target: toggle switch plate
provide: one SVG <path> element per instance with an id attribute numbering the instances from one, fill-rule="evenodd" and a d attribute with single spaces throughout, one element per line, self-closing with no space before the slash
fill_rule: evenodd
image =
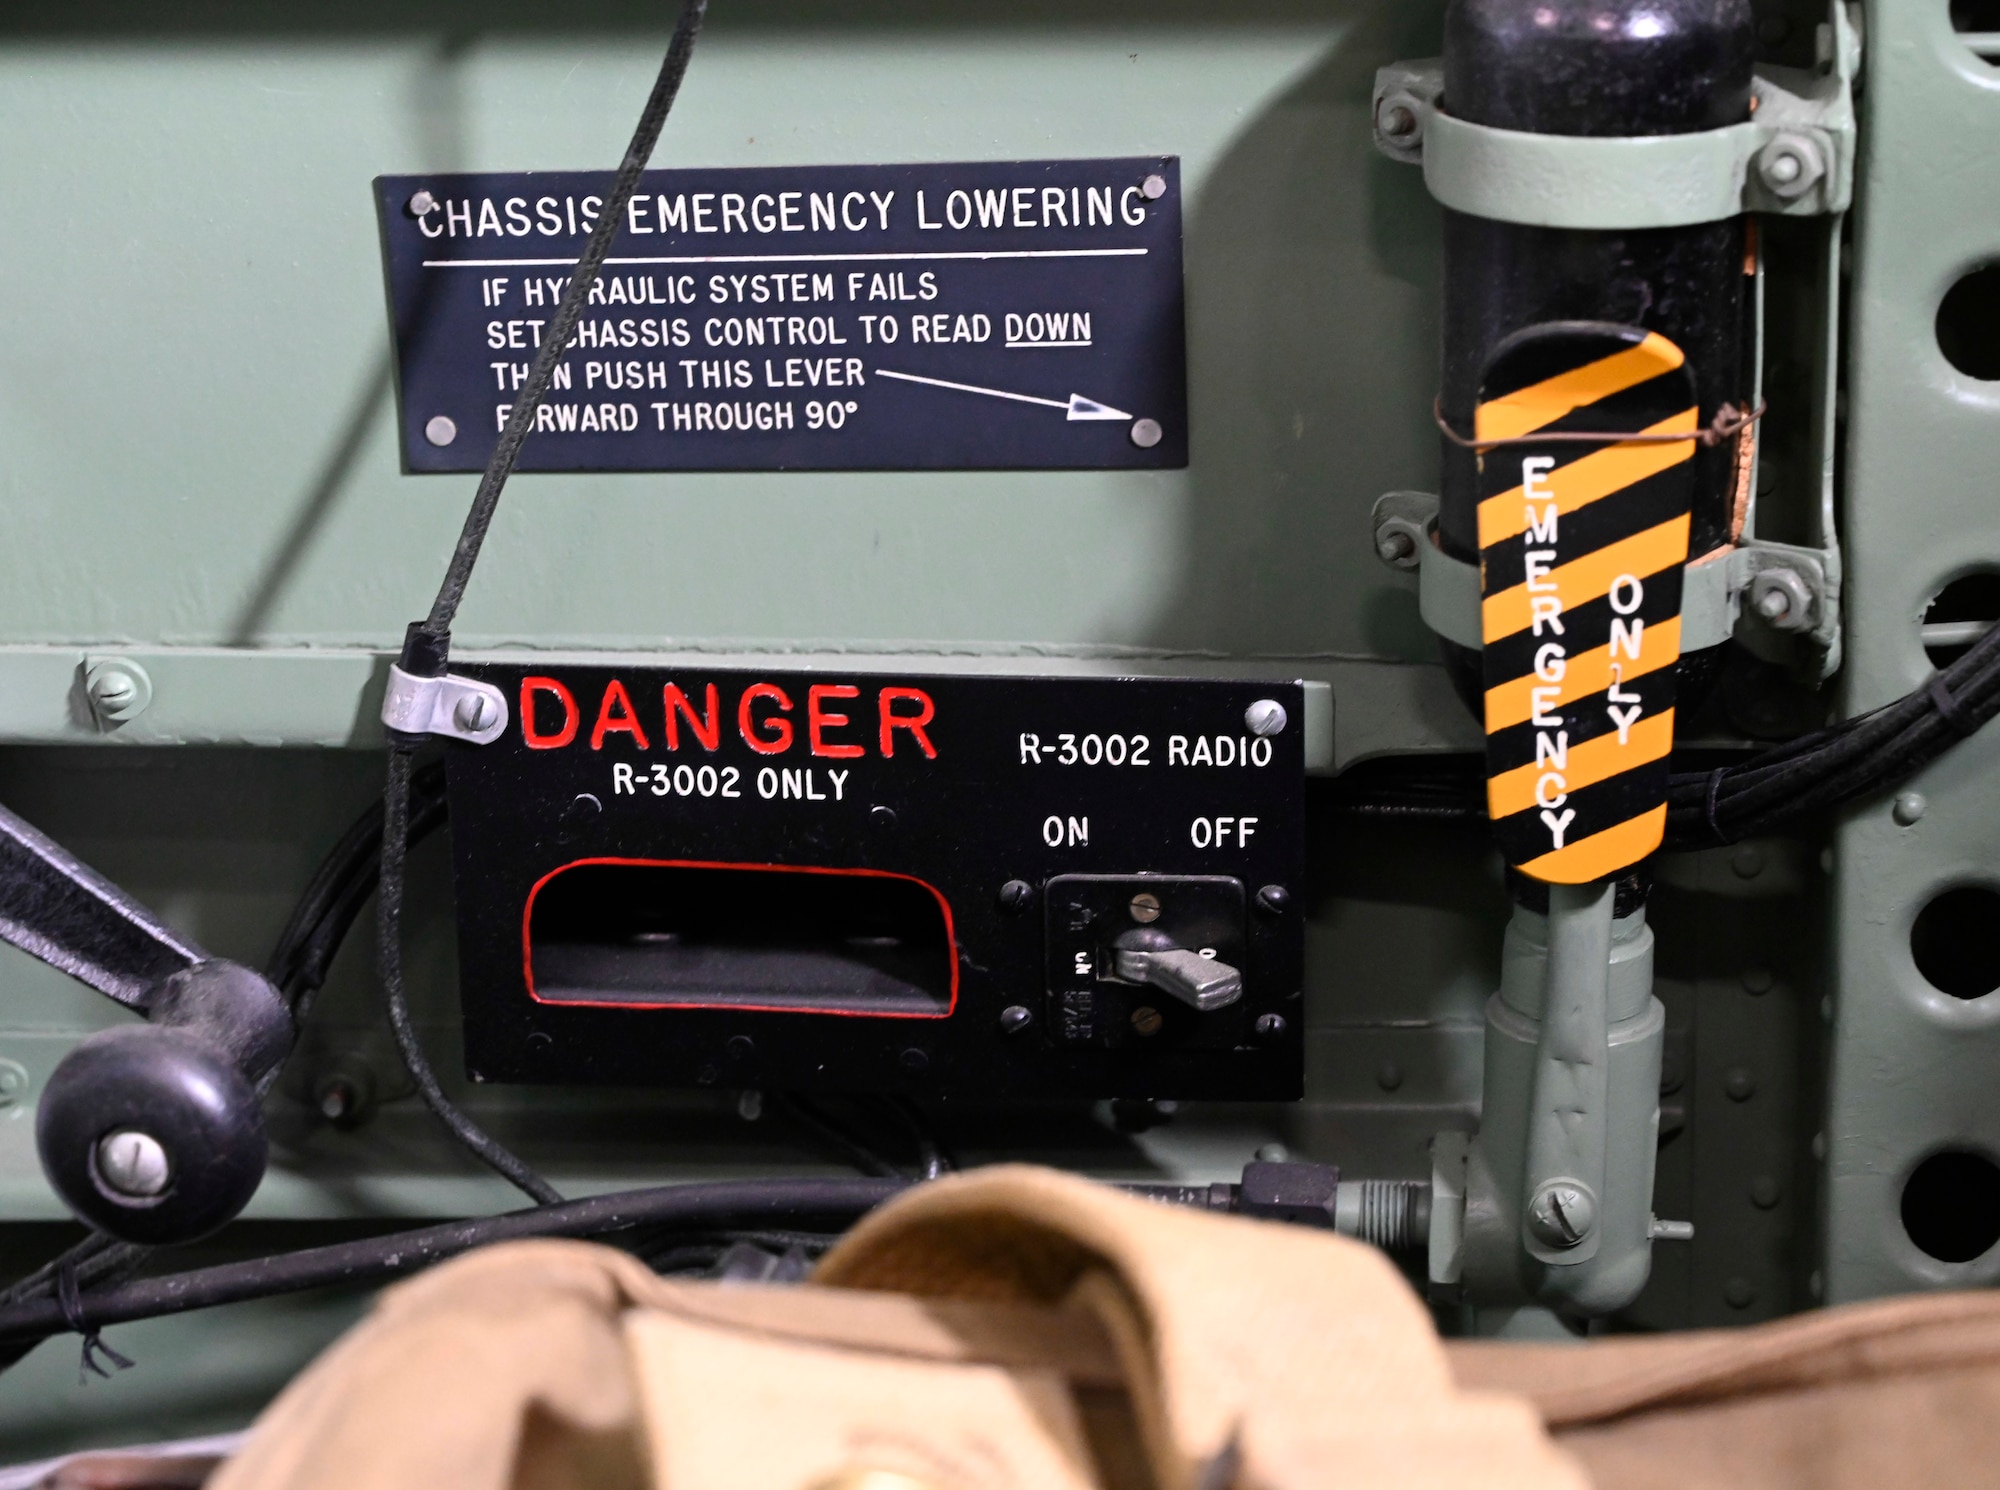
<path id="1" fill-rule="evenodd" d="M 1297 930 L 1261 916 L 1253 927 L 1245 884 L 1233 876 L 1063 875 L 1047 881 L 1044 893 L 1047 959 L 1047 1028 L 1052 1039 L 1065 1044 L 1138 1051 L 1249 1049 L 1268 1047 L 1271 1037 L 1257 1035 L 1257 1016 L 1273 1012 L 1284 1014 L 1287 1029 L 1296 1025 L 1296 973 L 1283 973 L 1297 961 L 1284 936 Z M 1221 1008 L 1199 1011 L 1166 989 L 1120 976 L 1117 962 L 1122 947 L 1172 945 L 1242 970 L 1244 994 Z M 1133 915 L 1134 898 L 1139 898 L 1144 921 Z"/>

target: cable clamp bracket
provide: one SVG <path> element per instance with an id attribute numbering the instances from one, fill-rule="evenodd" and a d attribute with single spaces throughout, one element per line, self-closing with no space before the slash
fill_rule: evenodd
<path id="1" fill-rule="evenodd" d="M 1691 652 L 1717 645 L 1738 631 L 1739 623 L 1754 617 L 1755 630 L 1791 634 L 1822 648 L 1832 646 L 1839 633 L 1841 577 L 1837 553 L 1752 539 L 1698 556 L 1685 567 L 1682 605 L 1682 651 Z M 1435 538 L 1438 497 L 1427 493 L 1401 491 L 1384 494 L 1375 505 L 1372 517 L 1373 544 L 1378 558 L 1392 569 L 1417 572 L 1420 614 L 1433 631 L 1463 647 L 1478 651 L 1482 645 L 1480 574 L 1477 562 L 1457 559 L 1441 550 Z"/>
<path id="2" fill-rule="evenodd" d="M 499 688 L 487 683 L 451 674 L 428 678 L 416 676 L 391 663 L 381 714 L 383 725 L 392 732 L 407 735 L 431 735 L 485 746 L 503 734 L 510 717 L 506 697 Z"/>
<path id="3" fill-rule="evenodd" d="M 1561 229 L 1631 230 L 1695 225 L 1753 212 L 1804 217 L 1845 212 L 1851 204 L 1857 156 L 1857 125 L 1853 96 L 1861 49 L 1857 10 L 1835 0 L 1817 34 L 1818 66 L 1812 70 L 1760 65 L 1753 83 L 1754 110 L 1749 120 L 1722 128 L 1675 135 L 1614 137 L 1553 135 L 1491 127 L 1456 118 L 1443 108 L 1443 65 L 1437 58 L 1399 62 L 1378 71 L 1372 95 L 1376 149 L 1393 160 L 1422 166 L 1428 190 L 1446 208 L 1492 220 Z"/>

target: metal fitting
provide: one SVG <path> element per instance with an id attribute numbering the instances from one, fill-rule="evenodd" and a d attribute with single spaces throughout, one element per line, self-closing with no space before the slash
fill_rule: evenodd
<path id="1" fill-rule="evenodd" d="M 1816 620 L 1814 591 L 1803 574 L 1790 567 L 1774 566 L 1757 571 L 1753 576 L 1749 588 L 1750 609 L 1768 626 L 1780 632 L 1800 632 L 1810 630 Z"/>
<path id="2" fill-rule="evenodd" d="M 106 1189 L 128 1199 L 149 1199 L 162 1195 L 172 1180 L 172 1167 L 164 1147 L 151 1135 L 138 1130 L 126 1129 L 111 1133 L 99 1141 L 95 1154 L 97 1175 Z"/>
<path id="3" fill-rule="evenodd" d="M 1283 705 L 1274 699 L 1262 699 L 1253 703 L 1247 708 L 1244 718 L 1245 726 L 1254 737 L 1267 738 L 1275 736 L 1283 732 L 1288 722 L 1288 715 Z"/>
<path id="4" fill-rule="evenodd" d="M 1379 559 L 1391 568 L 1412 571 L 1420 568 L 1429 539 L 1428 528 L 1437 511 L 1437 499 L 1427 493 L 1391 492 L 1378 499 L 1372 514 L 1374 548 Z"/>
<path id="5" fill-rule="evenodd" d="M 1558 1179 L 1546 1182 L 1537 1190 L 1528 1207 L 1527 1226 L 1536 1240 L 1551 1249 L 1567 1249 L 1577 1247 L 1591 1235 L 1597 1224 L 1596 1202 L 1587 1187 L 1574 1180 Z"/>
<path id="6" fill-rule="evenodd" d="M 509 722 L 506 698 L 494 685 L 448 674 L 437 678 L 418 678 L 392 663 L 380 717 L 386 728 L 407 735 L 436 735 L 482 745 L 497 739 Z"/>
<path id="7" fill-rule="evenodd" d="M 1788 131 L 1774 137 L 1758 151 L 1755 167 L 1764 186 L 1777 196 L 1787 199 L 1799 197 L 1816 185 L 1826 172 L 1825 155 L 1816 141 L 1809 135 Z"/>
<path id="8" fill-rule="evenodd" d="M 149 706 L 153 693 L 149 675 L 139 663 L 121 658 L 105 658 L 89 660 L 84 667 L 84 690 L 93 716 L 100 728 L 109 729 L 125 723 L 139 715 Z"/>

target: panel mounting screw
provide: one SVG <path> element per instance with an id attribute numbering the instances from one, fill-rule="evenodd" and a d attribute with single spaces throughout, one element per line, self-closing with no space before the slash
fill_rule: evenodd
<path id="1" fill-rule="evenodd" d="M 1544 1183 L 1531 1200 L 1527 1220 L 1529 1231 L 1543 1246 L 1566 1250 L 1581 1244 L 1593 1231 L 1596 1223 L 1595 1202 L 1588 1189 L 1573 1180 L 1556 1179 Z"/>
<path id="2" fill-rule="evenodd" d="M 1025 1031 L 1033 1024 L 1033 1013 L 1026 1005 L 1009 1005 L 1002 1010 L 998 1020 L 1003 1034 L 1016 1035 Z"/>
<path id="3" fill-rule="evenodd" d="M 455 422 L 447 416 L 440 414 L 431 418 L 425 426 L 425 438 L 433 445 L 441 448 L 450 445 L 456 438 L 458 431 Z"/>
<path id="4" fill-rule="evenodd" d="M 1258 907 L 1269 914 L 1282 914 L 1290 909 L 1292 898 L 1287 888 L 1281 885 L 1273 884 L 1263 886 L 1257 891 L 1256 900 Z"/>
<path id="5" fill-rule="evenodd" d="M 1255 1032 L 1259 1037 L 1269 1040 L 1274 1040 L 1282 1036 L 1287 1028 L 1287 1022 L 1282 1015 L 1275 1013 L 1265 1013 L 1257 1018 L 1254 1025 Z"/>
<path id="6" fill-rule="evenodd" d="M 1150 418 L 1141 418 L 1134 421 L 1129 432 L 1129 437 L 1132 443 L 1142 449 L 1149 449 L 1159 444 L 1163 437 L 1163 428 L 1157 420 Z"/>
<path id="7" fill-rule="evenodd" d="M 1142 194 L 1148 200 L 1158 200 L 1166 194 L 1167 186 L 1164 176 L 1158 173 L 1146 175 L 1141 187 Z"/>
<path id="8" fill-rule="evenodd" d="M 1143 1037 L 1155 1034 L 1162 1028 L 1164 1021 L 1160 1011 L 1151 1006 L 1143 1005 L 1131 1010 L 1130 1022 L 1137 1033 Z"/>
<path id="9" fill-rule="evenodd" d="M 437 201 L 433 193 L 427 189 L 420 189 L 408 199 L 407 210 L 411 216 L 421 218 L 437 207 Z"/>
<path id="10" fill-rule="evenodd" d="M 1927 799 L 1919 792 L 1906 792 L 1896 797 L 1892 807 L 1892 816 L 1896 824 L 1907 827 L 1912 826 L 1924 816 L 1928 806 Z"/>
<path id="11" fill-rule="evenodd" d="M 134 1129 L 114 1131 L 99 1141 L 96 1151 L 96 1171 L 104 1186 L 125 1198 L 142 1199 L 159 1196 L 167 1189 L 172 1177 L 170 1161 L 163 1146 L 150 1134 Z"/>
<path id="12" fill-rule="evenodd" d="M 1252 735 L 1262 738 L 1273 737 L 1283 732 L 1288 723 L 1288 715 L 1283 705 L 1274 699 L 1259 699 L 1247 708 L 1244 717 L 1245 726 Z"/>
<path id="13" fill-rule="evenodd" d="M 1131 898 L 1128 908 L 1133 920 L 1141 924 L 1149 924 L 1157 920 L 1161 913 L 1161 903 L 1156 896 L 1148 892 L 1140 892 Z"/>
<path id="14" fill-rule="evenodd" d="M 1018 879 L 1010 879 L 1001 886 L 997 897 L 999 908 L 1007 914 L 1018 914 L 1030 904 L 1034 893 L 1033 888 L 1028 882 Z"/>
<path id="15" fill-rule="evenodd" d="M 454 709 L 454 720 L 458 726 L 469 734 L 477 734 L 486 728 L 492 717 L 492 701 L 483 694 L 468 693 L 459 700 Z"/>
<path id="16" fill-rule="evenodd" d="M 88 662 L 84 671 L 84 686 L 91 710 L 100 726 L 116 726 L 135 718 L 149 706 L 153 694 L 149 675 L 138 663 L 124 659 L 112 658 Z"/>

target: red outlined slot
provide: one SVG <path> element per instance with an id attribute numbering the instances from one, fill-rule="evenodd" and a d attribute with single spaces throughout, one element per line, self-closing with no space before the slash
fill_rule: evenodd
<path id="1" fill-rule="evenodd" d="M 901 1020 L 950 1018 L 956 1006 L 960 988 L 960 972 L 954 920 L 949 901 L 935 886 L 917 876 L 876 869 L 619 857 L 592 857 L 571 861 L 544 874 L 531 888 L 524 903 L 521 923 L 523 980 L 530 999 L 545 1006 L 635 1010 L 712 1009 L 743 1013 L 815 1014 L 834 1017 Z M 554 997 L 538 990 L 535 969 L 534 915 L 537 901 L 545 889 L 565 873 L 586 868 L 626 868 L 835 877 L 899 882 L 922 889 L 934 902 L 942 923 L 943 945 L 938 949 L 948 962 L 948 992 L 943 1009 L 868 1009 L 815 1005 L 803 1002 L 759 1003 L 733 999 L 630 999 Z"/>

